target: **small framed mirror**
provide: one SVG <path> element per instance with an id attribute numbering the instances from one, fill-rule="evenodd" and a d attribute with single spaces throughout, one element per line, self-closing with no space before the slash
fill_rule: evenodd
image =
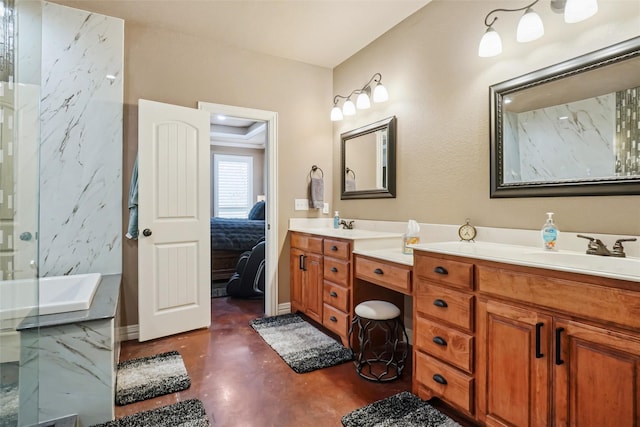
<path id="1" fill-rule="evenodd" d="M 341 199 L 396 198 L 396 172 L 395 168 L 396 150 L 396 118 L 393 116 L 341 134 Z"/>
<path id="2" fill-rule="evenodd" d="M 640 36 L 621 43 L 509 80 L 490 87 L 491 144 L 490 173 L 491 197 L 579 196 L 640 194 Z"/>

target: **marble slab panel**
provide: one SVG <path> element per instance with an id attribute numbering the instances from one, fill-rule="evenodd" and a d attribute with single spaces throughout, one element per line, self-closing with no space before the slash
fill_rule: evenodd
<path id="1" fill-rule="evenodd" d="M 123 24 L 122 20 L 45 2 L 42 11 L 43 31 L 41 122 L 40 175 L 40 276 L 49 276 L 97 272 L 108 274 L 121 272 L 122 198 L 122 176 Z"/>

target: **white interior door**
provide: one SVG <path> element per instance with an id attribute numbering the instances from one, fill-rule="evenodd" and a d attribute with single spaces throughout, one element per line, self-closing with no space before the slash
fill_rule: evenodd
<path id="1" fill-rule="evenodd" d="M 210 326 L 210 207 L 209 184 L 210 177 L 209 160 L 209 112 L 140 99 L 139 103 L 138 158 L 138 223 L 140 231 L 138 248 L 139 268 L 138 294 L 139 300 L 139 340 L 142 341 Z"/>

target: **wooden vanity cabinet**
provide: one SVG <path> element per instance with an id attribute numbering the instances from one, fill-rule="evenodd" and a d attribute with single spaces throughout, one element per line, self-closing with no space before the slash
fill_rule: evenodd
<path id="1" fill-rule="evenodd" d="M 446 256 L 431 255 L 417 250 L 414 254 L 414 296 L 413 321 L 415 338 L 413 356 L 413 392 L 425 400 L 436 396 L 471 417 L 474 413 L 475 386 L 474 363 L 474 327 L 475 297 L 473 293 L 473 264 L 456 260 Z"/>
<path id="2" fill-rule="evenodd" d="M 476 265 L 479 296 L 477 323 L 478 327 L 477 387 L 478 419 L 487 425 L 514 426 L 640 426 L 640 328 L 640 291 L 637 284 L 598 277 L 513 266 L 480 263 Z"/>
<path id="3" fill-rule="evenodd" d="M 323 238 L 299 233 L 291 233 L 290 262 L 291 304 L 291 312 L 300 311 L 313 320 L 322 323 L 323 287 L 323 259 L 322 250 Z"/>
<path id="4" fill-rule="evenodd" d="M 352 273 L 351 268 L 352 245 L 350 241 L 296 232 L 291 232 L 290 254 L 291 312 L 299 311 L 338 335 L 346 346 L 350 322 Z"/>
<path id="5" fill-rule="evenodd" d="M 640 284 L 595 276 L 519 266 L 416 250 L 414 258 L 414 372 L 413 391 L 425 400 L 437 396 L 483 426 L 597 426 L 640 427 Z"/>
<path id="6" fill-rule="evenodd" d="M 350 325 L 350 308 L 351 286 L 351 243 L 348 241 L 324 238 L 323 247 L 324 258 L 323 279 L 323 316 L 322 323 L 325 327 L 339 335 L 344 345 L 348 345 L 348 332 Z"/>

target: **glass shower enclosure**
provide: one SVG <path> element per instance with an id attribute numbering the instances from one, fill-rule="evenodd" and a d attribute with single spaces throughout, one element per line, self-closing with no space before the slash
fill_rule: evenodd
<path id="1" fill-rule="evenodd" d="M 27 343 L 15 329 L 27 315 L 38 315 L 38 183 L 40 127 L 41 35 L 41 3 L 25 0 L 0 0 L 0 7 L 0 427 L 31 425 L 38 423 L 38 376 L 37 363 L 32 364 L 36 369 L 20 369 L 21 349 L 27 346 L 37 346 L 37 334 Z"/>

